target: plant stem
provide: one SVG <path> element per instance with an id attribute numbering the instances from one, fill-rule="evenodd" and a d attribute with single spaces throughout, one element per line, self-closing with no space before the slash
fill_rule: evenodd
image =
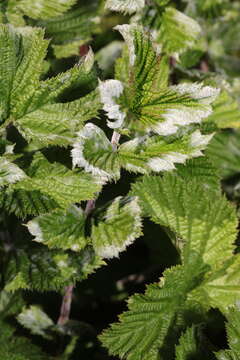
<path id="1" fill-rule="evenodd" d="M 70 312 L 71 310 L 71 306 L 73 294 L 74 285 L 70 285 L 66 287 L 61 306 L 60 314 L 57 323 L 59 325 L 64 325 L 69 319 Z M 114 150 L 118 150 L 117 149 L 121 135 L 117 131 L 113 131 L 111 142 L 112 145 Z M 96 199 L 92 200 L 88 200 L 86 206 L 85 211 L 84 211 L 86 216 L 87 216 L 95 209 Z"/>
<path id="2" fill-rule="evenodd" d="M 58 325 L 64 325 L 69 319 L 69 315 L 70 313 L 72 300 L 73 292 L 74 285 L 70 285 L 65 288 L 65 294 L 64 294 L 61 306 L 60 315 L 57 322 Z"/>

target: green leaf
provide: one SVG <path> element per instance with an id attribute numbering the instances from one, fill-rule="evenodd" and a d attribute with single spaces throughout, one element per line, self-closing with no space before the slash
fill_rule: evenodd
<path id="1" fill-rule="evenodd" d="M 126 1 L 118 0 L 106 0 L 106 4 L 105 7 L 113 11 L 121 12 L 127 14 L 131 14 L 137 11 L 140 11 L 145 5 L 145 0 L 124 0 Z"/>
<path id="2" fill-rule="evenodd" d="M 100 107 L 98 92 L 94 91 L 86 96 L 74 101 L 68 103 L 48 104 L 43 106 L 35 111 L 29 113 L 17 120 L 16 125 L 18 129 L 27 141 L 34 141 L 34 143 L 40 143 L 42 146 L 47 145 L 57 145 L 62 146 L 71 144 L 74 140 L 76 136 L 75 134 L 83 125 L 85 121 L 97 116 L 98 110 Z"/>
<path id="3" fill-rule="evenodd" d="M 173 173 L 165 175 L 161 178 L 154 176 L 148 177 L 144 177 L 141 182 L 137 182 L 133 187 L 133 194 L 138 195 L 144 210 L 152 220 L 158 224 L 168 227 L 176 234 L 182 243 L 183 248 L 182 253 L 182 258 L 183 262 L 189 264 L 191 257 L 191 252 L 197 252 L 202 259 L 204 263 L 210 265 L 215 272 L 223 266 L 223 253 L 225 261 L 232 259 L 233 245 L 236 235 L 236 228 L 237 220 L 235 210 L 221 194 L 219 190 L 217 191 L 205 188 L 196 178 L 188 181 L 180 178 Z"/>
<path id="4" fill-rule="evenodd" d="M 16 253 L 16 259 L 12 258 L 9 264 L 7 274 L 8 283 L 5 287 L 5 291 L 12 292 L 21 289 L 28 289 L 40 291 L 60 291 L 63 287 L 85 279 L 99 267 L 105 264 L 103 260 L 98 256 L 95 253 L 91 247 L 87 247 L 80 252 L 76 253 L 72 252 L 67 252 L 55 250 L 50 251 L 46 246 L 30 248 L 27 252 L 20 250 Z"/>
<path id="5" fill-rule="evenodd" d="M 238 307 L 234 308 L 233 307 L 227 316 L 227 321 L 228 319 L 226 326 L 228 343 L 230 350 L 222 350 L 216 353 L 215 354 L 218 360 L 234 360 L 239 358 L 240 356 L 240 340 L 239 342 L 240 336 L 240 312 Z"/>
<path id="6" fill-rule="evenodd" d="M 78 6 L 64 14 L 60 16 L 47 20 L 38 22 L 38 25 L 46 29 L 47 34 L 52 40 L 54 44 L 64 45 L 69 43 L 70 44 L 74 41 L 88 41 L 91 37 L 92 33 L 98 28 L 98 23 L 100 22 L 100 18 L 97 10 L 98 2 L 93 0 L 86 3 L 78 4 Z"/>
<path id="7" fill-rule="evenodd" d="M 201 31 L 199 24 L 193 19 L 172 7 L 167 7 L 164 12 L 162 17 L 162 21 L 158 37 L 158 41 L 162 44 L 163 50 L 164 51 L 169 54 L 180 53 L 187 49 L 193 47 L 194 43 L 199 36 Z"/>
<path id="8" fill-rule="evenodd" d="M 45 19 L 52 18 L 58 16 L 62 14 L 71 8 L 76 2 L 76 0 L 67 0 L 63 1 L 59 0 L 20 0 L 18 6 L 24 13 L 25 14 L 30 17 L 36 19 Z"/>
<path id="9" fill-rule="evenodd" d="M 97 116 L 100 103 L 98 91 L 94 91 L 88 95 L 78 100 L 67 103 L 60 103 L 54 104 L 65 90 L 72 87 L 80 78 L 89 74 L 94 62 L 94 58 L 91 48 L 79 64 L 66 72 L 50 79 L 41 82 L 40 77 L 44 70 L 44 58 L 46 54 L 48 43 L 44 38 L 44 29 L 27 27 L 14 29 L 10 26 L 4 25 L 0 25 L 0 44 L 2 43 L 3 50 L 1 53 L 3 58 L 0 67 L 0 83 L 4 90 L 2 90 L 2 97 L 0 107 L 0 115 L 5 124 L 13 123 L 27 141 L 33 141 L 38 145 L 55 145 L 66 146 L 73 142 L 75 136 L 75 132 L 79 130 L 85 121 Z"/>
<path id="10" fill-rule="evenodd" d="M 99 88 L 103 105 L 103 109 L 106 111 L 109 118 L 116 121 L 108 121 L 108 126 L 112 128 L 125 128 L 143 133 L 152 131 L 161 135 L 168 135 L 176 133 L 180 126 L 185 126 L 194 123 L 200 123 L 202 119 L 210 115 L 211 111 L 211 104 L 218 94 L 218 90 L 214 88 L 200 84 L 183 84 L 167 87 L 168 67 L 166 57 L 157 55 L 153 47 L 149 34 L 142 33 L 136 25 L 122 25 L 117 27 L 125 39 L 128 46 L 128 54 L 124 53 L 123 57 L 117 62 L 116 74 L 117 80 L 108 80 L 100 84 Z"/>
<path id="11" fill-rule="evenodd" d="M 3 360 L 51 360 L 48 356 L 42 352 L 40 348 L 31 342 L 28 338 L 17 336 L 14 328 L 10 326 L 7 322 L 1 322 L 1 328 L 2 330 L 0 336 L 0 354 Z"/>
<path id="12" fill-rule="evenodd" d="M 13 27 L 0 25 L 0 43 L 1 47 L 0 58 L 0 118 L 1 122 L 7 117 L 9 113 L 10 99 L 11 92 L 18 61 L 16 54 L 20 49 L 21 47 L 19 34 L 14 31 Z"/>
<path id="13" fill-rule="evenodd" d="M 88 123 L 78 134 L 78 140 L 74 143 L 72 152 L 73 164 L 75 166 L 83 167 L 87 172 L 91 172 L 94 176 L 98 176 L 102 182 L 113 179 L 116 180 L 120 178 L 120 168 L 122 167 L 131 172 L 146 174 L 152 172 L 168 171 L 175 169 L 175 164 L 180 163 L 185 163 L 187 159 L 203 155 L 201 151 L 205 148 L 213 135 L 203 135 L 197 130 L 190 135 L 167 137 L 160 136 L 144 137 L 137 137 L 134 139 L 123 143 L 117 148 L 108 140 L 104 132 L 95 125 Z"/>
<path id="14" fill-rule="evenodd" d="M 230 177 L 240 172 L 240 134 L 236 131 L 232 132 L 221 132 L 216 134 L 212 140 L 207 150 L 207 154 L 211 160 L 219 170 L 221 176 L 225 178 Z"/>
<path id="15" fill-rule="evenodd" d="M 209 116 L 208 121 L 213 121 L 220 128 L 239 128 L 240 126 L 240 107 L 237 101 L 233 96 L 233 95 L 225 90 L 223 90 L 213 104 L 213 113 Z"/>
<path id="16" fill-rule="evenodd" d="M 220 177 L 218 169 L 215 167 L 207 156 L 199 158 L 193 159 L 188 160 L 186 165 L 177 165 L 177 171 L 179 176 L 186 180 L 191 181 L 196 178 L 206 190 L 211 189 L 219 190 L 220 186 Z"/>
<path id="17" fill-rule="evenodd" d="M 192 328 L 187 328 L 187 330 L 182 334 L 180 338 L 179 343 L 176 347 L 176 360 L 202 359 L 212 359 L 212 355 L 211 357 L 207 356 L 209 355 L 206 344 L 203 343 L 203 337 L 201 333 L 200 327 L 194 326 L 190 327 Z"/>
<path id="18" fill-rule="evenodd" d="M 191 299 L 198 302 L 207 309 L 210 307 L 217 307 L 223 312 L 227 312 L 229 305 L 234 303 L 238 299 L 240 290 L 240 284 L 238 275 L 238 271 L 240 259 L 238 255 L 233 256 L 234 248 L 234 242 L 236 238 L 237 219 L 234 207 L 222 196 L 220 191 L 213 188 L 208 189 L 196 179 L 192 179 L 192 181 L 181 179 L 177 176 L 173 174 L 167 174 L 163 178 L 153 177 L 144 177 L 141 183 L 136 183 L 133 187 L 133 194 L 139 196 L 143 208 L 146 214 L 155 222 L 168 228 L 176 235 L 175 244 L 181 251 L 182 262 L 187 267 L 193 264 L 193 254 L 196 254 L 196 268 L 198 260 L 209 266 L 209 270 L 201 284 L 191 293 Z"/>
<path id="19" fill-rule="evenodd" d="M 141 359 L 152 360 L 165 359 L 164 354 L 171 359 L 172 346 L 167 337 L 170 333 L 175 343 L 180 330 L 184 330 L 187 325 L 190 313 L 192 318 L 212 307 L 217 307 L 224 312 L 228 311 L 230 304 L 234 304 L 239 299 L 240 289 L 240 283 L 238 273 L 240 257 L 233 254 L 234 248 L 233 244 L 236 238 L 237 218 L 234 209 L 226 200 L 219 190 L 213 189 L 208 190 L 197 180 L 182 179 L 173 173 L 160 177 L 146 176 L 133 186 L 133 193 L 139 196 L 143 208 L 153 221 L 167 227 L 177 235 L 181 251 L 182 264 L 165 272 L 160 284 L 148 286 L 145 295 L 134 295 L 128 302 L 129 310 L 120 316 L 120 322 L 113 325 L 100 336 L 104 346 L 108 347 L 110 354 L 133 360 Z"/>
<path id="20" fill-rule="evenodd" d="M 116 151 L 113 146 L 107 138 L 104 132 L 100 128 L 93 124 L 89 123 L 78 133 L 77 141 L 74 143 L 72 152 L 73 164 L 74 168 L 76 166 L 83 167 L 87 172 L 91 172 L 94 176 L 98 176 L 102 182 L 111 179 L 118 179 L 120 176 L 120 166 L 118 160 L 118 155 Z"/>
<path id="21" fill-rule="evenodd" d="M 141 212 L 137 198 L 125 198 L 117 197 L 107 209 L 103 219 L 97 225 L 93 225 L 91 233 L 91 240 L 96 253 L 98 255 L 104 258 L 111 258 L 116 257 L 130 245 L 136 239 L 142 234 L 141 229 Z"/>
<path id="22" fill-rule="evenodd" d="M 60 209 L 54 211 L 40 216 L 30 221 L 27 225 L 28 229 L 33 236 L 35 236 L 34 241 L 47 245 L 51 248 L 70 249 L 74 251 L 78 251 L 85 247 L 89 243 L 85 236 L 85 217 L 84 213 L 82 209 L 76 206 L 72 205 L 69 209 L 65 211 Z"/>
<path id="23" fill-rule="evenodd" d="M 187 159 L 203 155 L 201 151 L 205 148 L 212 136 L 213 135 L 203 135 L 197 130 L 190 135 L 171 137 L 156 136 L 137 138 L 124 143 L 119 148 L 119 160 L 122 166 L 126 169 L 133 172 L 139 172 L 145 174 L 152 172 L 168 171 L 175 169 L 175 165 L 179 163 L 185 163 Z"/>
<path id="24" fill-rule="evenodd" d="M 37 190 L 51 198 L 61 207 L 67 208 L 72 203 L 78 202 L 91 199 L 95 197 L 95 193 L 99 192 L 101 187 L 97 179 L 92 176 L 92 175 L 84 173 L 78 170 L 70 170 L 60 163 L 50 163 L 41 153 L 37 153 L 28 171 L 28 176 L 14 185 L 13 189 L 18 190 L 33 191 Z"/>
<path id="25" fill-rule="evenodd" d="M 41 192 L 37 190 L 32 191 L 20 189 L 13 189 L 9 186 L 5 191 L 0 193 L 0 207 L 9 214 L 14 213 L 18 217 L 25 219 L 29 215 L 39 215 L 50 211 L 59 206 L 52 198 Z"/>
<path id="26" fill-rule="evenodd" d="M 0 157 L 0 187 L 6 185 L 12 184 L 24 179 L 25 177 L 26 179 L 26 175 L 23 170 L 22 170 L 16 165 L 8 160 L 7 157 Z"/>
<path id="27" fill-rule="evenodd" d="M 20 314 L 18 314 L 17 319 L 20 324 L 31 331 L 32 334 L 36 335 L 40 335 L 44 337 L 48 338 L 45 331 L 55 324 L 53 322 L 43 310 L 37 306 L 32 305 L 28 308 L 24 308 Z"/>
<path id="28" fill-rule="evenodd" d="M 174 331 L 173 327 L 179 327 L 177 314 L 182 311 L 187 297 L 187 293 L 195 286 L 198 279 L 194 278 L 189 267 L 188 271 L 184 270 L 180 265 L 170 270 L 165 271 L 164 276 L 164 280 L 158 284 L 148 285 L 145 294 L 134 295 L 128 301 L 128 308 L 130 309 L 119 316 L 120 322 L 112 325 L 108 330 L 104 331 L 100 338 L 104 346 L 108 347 L 110 354 L 117 355 L 121 358 L 125 358 L 129 360 L 153 360 L 164 359 L 162 346 L 163 348 L 166 336 L 170 330 Z M 167 353 L 168 358 L 170 353 Z"/>

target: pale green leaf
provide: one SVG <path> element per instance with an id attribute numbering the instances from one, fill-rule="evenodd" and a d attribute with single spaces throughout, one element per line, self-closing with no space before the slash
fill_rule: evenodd
<path id="1" fill-rule="evenodd" d="M 33 305 L 28 308 L 24 308 L 20 314 L 18 314 L 17 319 L 21 325 L 30 330 L 32 334 L 36 335 L 40 335 L 44 337 L 49 338 L 48 337 L 45 333 L 48 328 L 54 325 L 53 321 L 47 315 L 40 307 Z"/>
<path id="2" fill-rule="evenodd" d="M 60 209 L 40 216 L 34 219 L 27 223 L 27 227 L 31 234 L 35 237 L 34 241 L 47 245 L 51 248 L 70 249 L 74 251 L 78 251 L 85 247 L 89 242 L 85 236 L 85 217 L 84 213 L 82 209 L 73 205 L 65 211 Z"/>
<path id="3" fill-rule="evenodd" d="M 13 189 L 30 191 L 37 190 L 51 198 L 60 206 L 66 208 L 72 203 L 79 202 L 83 200 L 91 199 L 95 197 L 95 193 L 99 192 L 101 187 L 97 179 L 91 175 L 77 170 L 71 170 L 59 163 L 51 163 L 42 155 L 39 152 L 35 157 L 28 171 L 28 176 L 14 185 Z"/>
<path id="4" fill-rule="evenodd" d="M 207 154 L 211 160 L 219 170 L 220 174 L 225 178 L 233 176 L 240 172 L 240 137 L 239 132 L 236 131 L 232 132 L 221 132 L 216 134 L 212 140 L 207 150 Z"/>
<path id="5" fill-rule="evenodd" d="M 164 12 L 162 17 L 162 21 L 158 38 L 163 47 L 163 51 L 165 51 L 169 54 L 180 53 L 193 45 L 196 40 L 200 35 L 201 29 L 198 23 L 193 19 L 181 12 L 171 7 L 167 7 Z"/>
<path id="6" fill-rule="evenodd" d="M 15 121 L 16 126 L 25 139 L 41 145 L 55 145 L 64 146 L 71 144 L 74 140 L 76 136 L 76 132 L 82 127 L 85 121 L 97 116 L 100 105 L 99 97 L 97 91 L 93 91 L 93 92 L 77 100 L 68 103 L 48 104 L 43 106 L 35 111 L 26 114 L 26 115 Z"/>
<path id="7" fill-rule="evenodd" d="M 106 3 L 105 7 L 113 11 L 121 12 L 127 14 L 131 14 L 137 11 L 140 11 L 145 5 L 145 0 L 106 0 Z"/>
<path id="8" fill-rule="evenodd" d="M 24 179 L 25 178 L 27 177 L 23 170 L 22 170 L 15 164 L 11 162 L 6 158 L 8 157 L 0 157 L 0 187 L 6 185 L 12 184 Z"/>
<path id="9" fill-rule="evenodd" d="M 240 107 L 237 101 L 230 93 L 225 90 L 223 90 L 213 104 L 213 113 L 209 116 L 208 121 L 213 121 L 220 128 L 239 128 L 240 126 Z"/>
<path id="10" fill-rule="evenodd" d="M 62 14 L 71 8 L 76 2 L 76 0 L 63 0 L 65 1 L 59 0 L 19 0 L 19 2 L 18 7 L 28 16 L 35 19 L 45 19 L 52 18 L 58 16 Z"/>
<path id="11" fill-rule="evenodd" d="M 7 118 L 9 114 L 10 102 L 10 97 L 13 85 L 14 78 L 18 63 L 18 58 L 17 60 L 16 53 L 20 51 L 21 46 L 20 39 L 20 35 L 14 31 L 14 28 L 10 26 L 0 25 L 0 42 L 1 46 L 0 59 L 0 118 L 1 122 Z"/>
<path id="12" fill-rule="evenodd" d="M 93 225 L 91 233 L 91 240 L 96 253 L 103 258 L 111 258 L 116 257 L 130 245 L 136 239 L 142 234 L 141 229 L 141 212 L 137 198 L 125 198 L 117 197 L 107 209 L 103 219 L 97 225 Z"/>
<path id="13" fill-rule="evenodd" d="M 182 255 L 183 263 L 188 264 L 191 260 L 191 253 L 195 251 L 205 264 L 208 264 L 215 271 L 223 267 L 223 263 L 222 254 L 226 262 L 232 258 L 233 248 L 233 244 L 236 237 L 236 230 L 237 220 L 235 210 L 220 193 L 206 188 L 196 179 L 185 181 L 174 174 L 168 174 L 161 178 L 155 176 L 149 177 L 144 177 L 142 182 L 136 183 L 133 187 L 133 193 L 139 196 L 142 205 L 145 211 L 153 221 L 159 224 L 170 228 L 181 239 L 182 245 Z"/>
<path id="14" fill-rule="evenodd" d="M 76 135 L 78 135 L 77 139 L 73 146 L 72 154 L 73 162 L 73 166 L 83 167 L 85 171 L 90 172 L 94 175 L 99 177 L 102 182 L 104 182 L 108 179 L 118 179 L 120 176 L 120 166 L 118 160 L 118 155 L 116 150 L 107 138 L 104 132 L 100 128 L 93 124 L 89 123 Z"/>
<path id="15" fill-rule="evenodd" d="M 99 95 L 97 90 L 82 98 L 68 103 L 63 103 L 53 104 L 65 90 L 71 88 L 74 84 L 78 83 L 81 78 L 89 75 L 94 62 L 94 56 L 91 48 L 86 55 L 82 58 L 80 63 L 66 72 L 50 79 L 43 81 L 39 80 L 44 70 L 44 58 L 46 54 L 48 43 L 44 38 L 44 29 L 27 27 L 16 29 L 6 25 L 1 25 L 0 30 L 0 45 L 2 41 L 3 50 L 1 53 L 3 57 L 2 62 L 3 67 L 0 66 L 0 82 L 4 89 L 0 106 L 0 115 L 6 124 L 13 123 L 27 141 L 32 141 L 39 145 L 56 145 L 65 146 L 73 142 L 76 133 L 82 126 L 83 122 L 97 116 L 98 110 L 100 107 Z"/>
<path id="16" fill-rule="evenodd" d="M 133 172 L 148 173 L 152 172 L 169 171 L 175 169 L 175 165 L 179 163 L 185 163 L 187 159 L 188 159 L 203 155 L 201 151 L 206 147 L 212 136 L 210 135 L 202 135 L 198 130 L 189 135 L 179 137 L 167 138 L 162 136 L 158 136 L 137 138 L 124 143 L 119 148 L 119 160 L 122 166 L 126 169 Z"/>
<path id="17" fill-rule="evenodd" d="M 16 71 L 12 87 L 10 104 L 11 108 L 11 117 L 16 118 L 21 117 L 26 112 L 28 107 L 32 100 L 32 96 L 34 95 L 35 91 L 39 84 L 39 78 L 43 68 L 43 61 L 46 55 L 48 45 L 48 41 L 44 39 L 44 30 L 39 28 L 24 27 L 15 29 L 15 32 L 21 36 L 22 46 L 22 54 L 15 51 L 16 62 L 18 60 L 18 66 Z"/>
<path id="18" fill-rule="evenodd" d="M 134 25 L 122 25 L 117 27 L 123 36 L 128 46 L 128 55 L 124 53 L 123 58 L 119 59 L 117 63 L 116 76 L 118 80 L 109 80 L 99 85 L 100 92 L 104 110 L 106 111 L 109 118 L 115 120 L 107 123 L 110 128 L 125 128 L 143 133 L 153 131 L 161 135 L 168 135 L 176 133 L 181 126 L 185 126 L 194 123 L 200 123 L 202 119 L 211 114 L 211 104 L 218 94 L 218 90 L 209 86 L 203 86 L 203 84 L 189 84 L 185 83 L 167 87 L 168 68 L 166 58 L 158 56 L 153 47 L 149 34 L 145 34 Z"/>

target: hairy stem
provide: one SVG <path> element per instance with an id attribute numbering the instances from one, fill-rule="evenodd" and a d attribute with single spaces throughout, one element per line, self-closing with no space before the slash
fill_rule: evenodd
<path id="1" fill-rule="evenodd" d="M 60 314 L 57 323 L 59 325 L 64 325 L 69 319 L 73 294 L 74 285 L 70 285 L 65 288 L 65 292 L 63 298 L 61 306 Z M 116 150 L 118 146 L 121 135 L 117 131 L 113 131 L 111 142 L 112 145 L 114 150 Z M 85 211 L 85 215 L 87 216 L 94 210 L 96 202 L 96 199 L 92 200 L 88 200 L 86 206 Z"/>

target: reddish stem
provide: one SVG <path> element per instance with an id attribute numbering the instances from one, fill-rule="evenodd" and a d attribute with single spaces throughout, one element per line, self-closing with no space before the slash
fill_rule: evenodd
<path id="1" fill-rule="evenodd" d="M 61 306 L 60 315 L 57 322 L 58 325 L 64 325 L 69 319 L 71 308 L 73 293 L 74 285 L 70 285 L 65 288 L 65 292 L 63 298 Z M 85 211 L 85 215 L 87 216 L 94 210 L 96 202 L 96 200 L 88 200 L 86 206 Z M 114 150 L 116 150 L 118 146 L 119 140 L 121 135 L 115 131 L 114 131 L 112 135 L 111 142 L 112 145 Z"/>

